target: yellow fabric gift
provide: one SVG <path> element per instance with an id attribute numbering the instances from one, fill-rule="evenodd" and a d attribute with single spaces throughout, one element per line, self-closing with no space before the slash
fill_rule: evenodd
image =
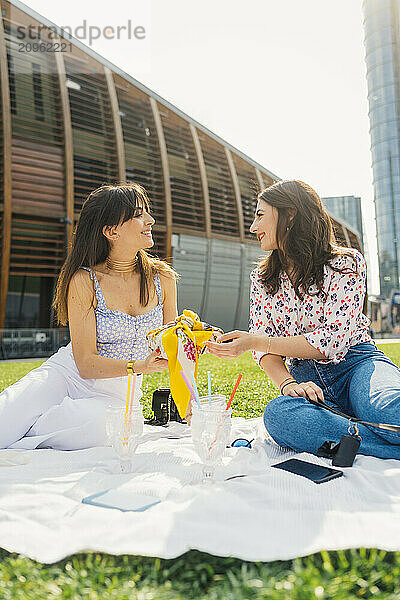
<path id="1" fill-rule="evenodd" d="M 205 351 L 204 343 L 209 340 L 214 341 L 224 332 L 220 329 L 212 326 L 207 323 L 201 321 L 197 314 L 189 310 L 184 310 L 182 315 L 178 316 L 173 323 L 168 324 L 156 330 L 150 331 L 147 335 L 147 339 L 150 350 L 160 349 L 160 357 L 167 358 L 169 371 L 171 394 L 182 418 L 186 416 L 190 400 L 190 393 L 181 374 L 182 370 L 190 382 L 193 373 L 197 382 L 198 357 Z"/>

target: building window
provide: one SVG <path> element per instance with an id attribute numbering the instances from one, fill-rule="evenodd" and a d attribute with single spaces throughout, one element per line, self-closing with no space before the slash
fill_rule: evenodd
<path id="1" fill-rule="evenodd" d="M 42 83 L 41 68 L 38 63 L 32 63 L 33 90 L 34 94 L 34 105 L 36 117 L 37 121 L 38 120 L 44 121 L 44 109 L 43 104 Z"/>
<path id="2" fill-rule="evenodd" d="M 15 79 L 15 72 L 13 60 L 12 56 L 8 52 L 7 54 L 9 81 L 10 98 L 11 112 L 12 114 L 16 114 L 16 100 Z"/>

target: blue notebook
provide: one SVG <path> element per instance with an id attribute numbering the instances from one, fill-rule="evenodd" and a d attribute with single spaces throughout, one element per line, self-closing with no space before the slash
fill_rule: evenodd
<path id="1" fill-rule="evenodd" d="M 103 491 L 89 496 L 82 499 L 82 503 L 108 508 L 117 509 L 123 511 L 130 511 L 141 512 L 161 502 L 161 499 L 151 495 L 142 493 L 135 493 L 131 491 L 118 488 Z"/>

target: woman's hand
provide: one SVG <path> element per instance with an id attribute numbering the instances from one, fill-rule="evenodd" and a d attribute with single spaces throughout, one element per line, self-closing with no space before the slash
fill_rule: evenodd
<path id="1" fill-rule="evenodd" d="M 289 383 L 285 385 L 283 395 L 288 395 L 294 397 L 305 397 L 318 402 L 324 402 L 324 397 L 322 389 L 312 381 L 299 383 L 295 382 Z"/>
<path id="2" fill-rule="evenodd" d="M 161 350 L 157 349 L 146 357 L 145 361 L 136 361 L 135 366 L 135 371 L 148 374 L 151 373 L 162 371 L 168 368 L 168 360 L 159 357 L 160 351 Z"/>
<path id="3" fill-rule="evenodd" d="M 253 348 L 254 344 L 255 335 L 247 332 L 235 330 L 224 334 L 218 338 L 217 342 L 205 342 L 205 345 L 212 355 L 227 359 L 233 359 Z"/>

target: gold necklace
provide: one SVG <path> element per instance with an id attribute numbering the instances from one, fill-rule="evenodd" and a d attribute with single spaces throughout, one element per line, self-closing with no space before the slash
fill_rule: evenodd
<path id="1" fill-rule="evenodd" d="M 127 261 L 121 261 L 111 260 L 108 256 L 106 260 L 106 265 L 110 270 L 118 272 L 131 272 L 135 271 L 137 262 L 136 256 L 133 260 Z"/>

